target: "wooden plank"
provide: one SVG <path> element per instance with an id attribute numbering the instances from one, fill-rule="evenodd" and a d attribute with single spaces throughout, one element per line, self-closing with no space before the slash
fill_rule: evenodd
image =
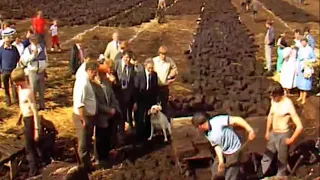
<path id="1" fill-rule="evenodd" d="M 10 178 L 11 180 L 15 179 L 15 178 L 18 173 L 18 164 L 17 160 L 11 160 L 9 161 L 10 173 Z"/>

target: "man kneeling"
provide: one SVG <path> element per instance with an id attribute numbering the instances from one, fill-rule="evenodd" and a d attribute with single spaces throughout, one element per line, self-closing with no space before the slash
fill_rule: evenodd
<path id="1" fill-rule="evenodd" d="M 234 116 L 224 115 L 218 115 L 210 118 L 209 114 L 203 113 L 198 113 L 193 116 L 192 121 L 193 125 L 199 130 L 203 132 L 214 148 L 218 159 L 218 162 L 215 161 L 212 166 L 212 180 L 215 179 L 216 175 L 225 172 L 225 180 L 235 180 L 239 179 L 239 173 L 240 167 L 239 163 L 240 159 L 241 151 L 243 147 L 238 136 L 230 126 L 237 125 L 245 129 L 248 133 L 248 140 L 252 140 L 255 138 L 255 134 L 252 128 L 243 118 Z"/>

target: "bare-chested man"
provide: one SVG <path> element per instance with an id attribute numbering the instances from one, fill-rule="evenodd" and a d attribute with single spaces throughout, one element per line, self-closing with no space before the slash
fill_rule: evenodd
<path id="1" fill-rule="evenodd" d="M 265 137 L 267 141 L 267 145 L 266 150 L 261 161 L 262 167 L 262 172 L 264 176 L 271 164 L 274 155 L 277 153 L 277 159 L 278 167 L 277 176 L 285 176 L 286 172 L 288 153 L 288 147 L 295 141 L 302 131 L 303 127 L 300 119 L 296 112 L 294 105 L 290 99 L 284 95 L 284 91 L 280 83 L 276 82 L 269 87 L 269 91 L 271 98 L 271 106 L 269 114 L 267 120 L 267 124 Z M 291 118 L 296 127 L 294 132 L 292 136 L 290 136 L 289 122 Z"/>

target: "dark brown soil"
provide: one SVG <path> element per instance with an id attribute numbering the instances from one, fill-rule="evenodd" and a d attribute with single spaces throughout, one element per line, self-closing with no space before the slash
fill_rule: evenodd
<path id="1" fill-rule="evenodd" d="M 293 5 L 285 1 L 281 0 L 261 0 L 261 2 L 263 2 L 267 8 L 273 12 L 278 16 L 285 21 L 302 23 L 313 22 L 319 22 L 319 19 L 311 14 L 301 9 L 300 9 Z"/>
<path id="2" fill-rule="evenodd" d="M 268 81 L 264 76 L 263 68 L 260 62 L 256 61 L 255 55 L 256 47 L 254 44 L 254 40 L 244 26 L 239 21 L 235 9 L 230 2 L 224 1 L 207 1 L 205 7 L 204 11 L 200 16 L 202 19 L 196 34 L 194 38 L 196 42 L 191 45 L 192 52 L 186 55 L 192 71 L 183 75 L 184 83 L 192 83 L 194 91 L 195 92 L 187 97 L 175 97 L 170 103 L 173 116 L 186 115 L 198 111 L 206 110 L 215 113 L 227 113 L 233 115 L 239 115 L 243 117 L 253 116 L 266 115 L 269 107 L 269 101 L 265 91 L 268 86 Z"/>

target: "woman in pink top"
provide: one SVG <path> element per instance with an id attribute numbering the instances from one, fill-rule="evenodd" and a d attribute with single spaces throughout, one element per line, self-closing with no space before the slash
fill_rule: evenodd
<path id="1" fill-rule="evenodd" d="M 15 83 L 18 89 L 19 103 L 20 108 L 24 125 L 25 149 L 27 154 L 27 158 L 29 167 L 29 176 L 35 176 L 39 174 L 37 164 L 37 160 L 38 156 L 37 152 L 40 152 L 38 148 L 36 143 L 39 139 L 40 129 L 40 121 L 38 117 L 38 112 L 35 101 L 34 94 L 27 80 L 27 78 L 22 68 L 17 68 L 12 71 L 11 76 L 12 81 Z"/>

